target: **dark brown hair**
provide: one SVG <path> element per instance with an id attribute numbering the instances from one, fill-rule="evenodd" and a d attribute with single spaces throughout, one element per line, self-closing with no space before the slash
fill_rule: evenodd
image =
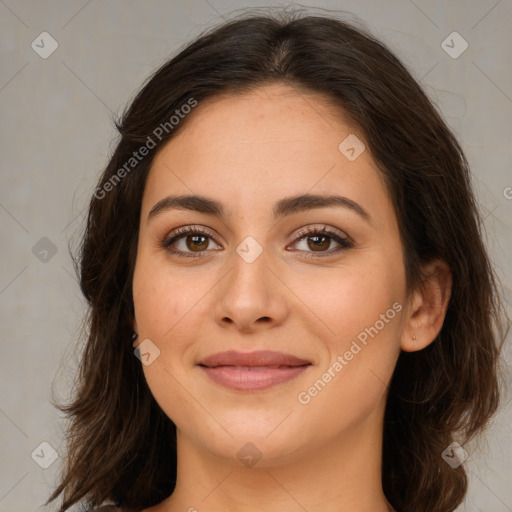
<path id="1" fill-rule="evenodd" d="M 482 222 L 472 188 L 468 164 L 458 142 L 411 74 L 383 44 L 361 28 L 331 17 L 286 14 L 245 15 L 206 32 L 168 61 L 149 79 L 118 122 L 120 140 L 91 201 L 77 265 L 81 289 L 89 305 L 88 331 L 72 403 L 57 406 L 69 416 L 67 459 L 61 482 L 47 502 L 63 494 L 62 512 L 84 498 L 92 507 L 109 498 L 129 507 L 145 507 L 157 504 L 172 493 L 176 478 L 176 446 L 175 427 L 153 398 L 131 344 L 133 312 L 132 282 L 137 246 L 140 210 L 145 181 L 156 153 L 176 132 L 186 126 L 186 115 L 171 127 L 170 116 L 192 100 L 201 103 L 217 95 L 242 93 L 268 83 L 285 83 L 300 91 L 320 94 L 341 107 L 349 120 L 357 126 L 385 179 L 400 226 L 408 293 L 422 284 L 421 265 L 439 257 L 450 266 L 453 276 L 453 289 L 444 324 L 438 338 L 422 351 L 400 354 L 389 388 L 383 435 L 383 489 L 389 501 L 399 512 L 451 512 L 460 504 L 467 490 L 467 476 L 463 466 L 453 470 L 440 455 L 456 439 L 462 446 L 485 427 L 498 406 L 498 359 L 503 338 L 502 312 L 495 275 L 483 244 Z M 135 163 L 129 158 L 151 139 L 155 143 L 148 155 Z"/>

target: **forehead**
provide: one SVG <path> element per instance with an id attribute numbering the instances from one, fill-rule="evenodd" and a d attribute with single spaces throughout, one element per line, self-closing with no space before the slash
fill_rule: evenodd
<path id="1" fill-rule="evenodd" d="M 176 146 L 181 142 L 188 144 L 199 138 L 210 149 L 213 144 L 219 150 L 231 151 L 235 148 L 242 157 L 251 152 L 251 146 L 257 144 L 266 146 L 268 152 L 289 153 L 292 148 L 300 154 L 312 154 L 311 145 L 307 143 L 314 139 L 318 145 L 318 137 L 324 138 L 328 137 L 320 149 L 337 155 L 338 149 L 339 137 L 358 130 L 347 119 L 344 111 L 325 96 L 282 84 L 273 84 L 260 87 L 250 92 L 220 95 L 200 103 L 191 113 L 186 121 L 185 129 L 181 131 L 168 143 L 169 147 Z M 196 148 L 195 157 L 207 155 L 209 151 Z"/>
<path id="2" fill-rule="evenodd" d="M 301 193 L 329 194 L 337 191 L 357 201 L 386 205 L 387 195 L 383 179 L 368 150 L 364 151 L 353 161 L 338 147 L 345 139 L 361 145 L 355 148 L 359 152 L 364 147 L 363 138 L 357 127 L 348 121 L 341 108 L 336 107 L 323 96 L 282 85 L 268 85 L 246 93 L 219 96 L 198 105 L 187 118 L 182 130 L 161 149 L 155 159 L 147 180 L 144 203 L 155 202 L 169 193 L 199 193 L 220 198 L 234 207 L 252 204 L 260 206 L 263 200 L 272 202 L 286 195 Z"/>

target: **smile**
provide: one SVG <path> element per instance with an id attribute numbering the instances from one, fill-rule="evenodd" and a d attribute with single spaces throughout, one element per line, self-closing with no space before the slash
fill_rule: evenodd
<path id="1" fill-rule="evenodd" d="M 240 391 L 255 391 L 264 390 L 296 378 L 310 366 L 311 362 L 291 355 L 269 351 L 261 351 L 249 353 L 230 351 L 213 355 L 201 361 L 198 365 L 201 369 L 213 381 L 227 388 Z"/>

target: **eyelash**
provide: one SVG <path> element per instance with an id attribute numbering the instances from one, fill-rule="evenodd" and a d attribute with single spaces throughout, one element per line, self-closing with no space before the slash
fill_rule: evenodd
<path id="1" fill-rule="evenodd" d="M 354 245 L 350 238 L 341 236 L 324 226 L 324 228 L 306 228 L 298 232 L 294 243 L 297 243 L 308 237 L 318 235 L 325 235 L 341 245 L 334 250 L 328 251 L 324 253 L 316 253 L 308 251 L 302 251 L 311 254 L 309 255 L 303 254 L 307 258 L 317 258 L 328 257 L 354 247 Z M 205 251 L 194 253 L 183 252 L 182 250 L 170 249 L 171 245 L 186 235 L 191 234 L 195 235 L 199 234 L 212 239 L 216 244 L 221 245 L 209 232 L 201 228 L 190 226 L 177 229 L 161 241 L 161 247 L 172 254 L 179 257 L 190 258 L 196 258 L 202 256 Z"/>

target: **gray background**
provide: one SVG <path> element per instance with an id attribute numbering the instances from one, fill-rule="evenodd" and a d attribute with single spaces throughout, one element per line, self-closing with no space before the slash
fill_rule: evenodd
<path id="1" fill-rule="evenodd" d="M 2 356 L 0 360 L 0 512 L 56 510 L 42 505 L 55 482 L 61 458 L 44 470 L 34 460 L 49 461 L 49 448 L 37 448 L 45 440 L 62 456 L 64 449 L 62 415 L 50 405 L 52 383 L 57 400 L 68 397 L 78 356 L 76 341 L 85 308 L 73 272 L 67 245 L 75 243 L 84 217 L 84 209 L 99 174 L 111 154 L 115 133 L 111 119 L 125 106 L 148 75 L 182 45 L 239 8 L 289 4 L 271 2 L 218 0 L 162 1 L 56 1 L 0 0 L 0 43 L 1 173 L 0 206 L 1 252 L 0 285 Z M 485 217 L 489 250 L 504 284 L 509 314 L 511 309 L 512 189 L 511 154 L 512 84 L 512 4 L 511 0 L 453 1 L 435 0 L 341 1 L 307 3 L 319 14 L 319 7 L 347 11 L 360 19 L 402 59 L 435 102 L 461 142 L 473 170 L 475 185 Z M 461 511 L 512 512 L 512 443 L 511 436 L 512 396 L 507 386 L 502 408 L 479 446 L 465 446 L 469 453 L 470 493 Z M 59 45 L 56 51 L 44 60 L 30 47 L 33 40 L 42 47 L 40 34 L 47 30 Z M 454 30 L 470 45 L 458 58 L 451 57 L 441 45 Z M 454 52 L 462 49 L 461 41 L 447 41 Z M 504 359 L 507 367 L 512 359 L 509 340 Z M 47 38 L 44 52 L 51 48 Z"/>

